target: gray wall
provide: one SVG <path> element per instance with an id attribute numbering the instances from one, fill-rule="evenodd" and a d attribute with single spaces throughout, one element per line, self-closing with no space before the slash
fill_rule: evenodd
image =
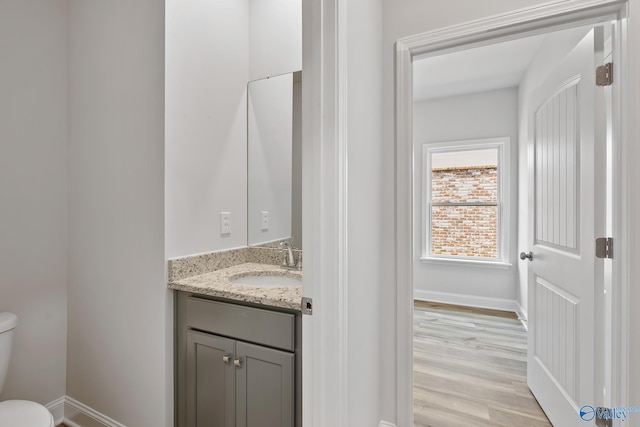
<path id="1" fill-rule="evenodd" d="M 68 5 L 69 118 L 69 267 L 67 395 L 126 425 L 140 427 L 168 426 L 173 424 L 172 385 L 172 309 L 170 292 L 166 289 L 164 244 L 164 0 L 127 0 L 97 1 L 71 0 Z"/>
<path id="2" fill-rule="evenodd" d="M 18 320 L 9 372 L 0 400 L 20 398 L 33 400 L 46 404 L 64 395 L 65 391 L 67 340 L 67 211 L 67 123 L 66 0 L 7 0 L 0 3 L 0 310 L 17 313 Z"/>
<path id="3" fill-rule="evenodd" d="M 246 86 L 249 79 L 249 0 L 192 1 L 166 0 L 167 15 L 166 28 L 166 149 L 165 153 L 166 217 L 166 253 L 169 258 L 245 246 L 247 242 L 247 161 Z M 220 215 L 222 211 L 231 212 L 231 234 L 220 235 Z"/>
<path id="4" fill-rule="evenodd" d="M 249 53 L 250 68 L 249 75 L 250 81 L 300 70 L 302 66 L 302 0 L 249 0 L 249 34 L 250 38 Z"/>
<path id="5" fill-rule="evenodd" d="M 47 0 L 15 1 L 0 2 L 0 54 L 3 64 L 0 82 L 0 129 L 3 153 L 0 159 L 0 196 L 3 200 L 0 248 L 0 310 L 15 311 L 19 319 L 10 373 L 2 398 L 24 398 L 48 403 L 66 394 L 124 424 L 140 426 L 172 425 L 172 346 L 170 297 L 165 285 L 163 193 L 164 119 L 164 2 L 159 0 L 96 2 Z"/>
<path id="6" fill-rule="evenodd" d="M 442 302 L 462 303 L 466 300 L 455 298 L 464 296 L 468 302 L 495 308 L 505 308 L 506 301 L 515 301 L 517 274 L 517 212 L 518 190 L 517 184 L 518 170 L 518 92 L 516 88 L 501 90 L 416 102 L 414 108 L 414 290 L 417 299 L 437 299 Z M 506 199 L 509 209 L 508 242 L 509 252 L 507 262 L 513 263 L 509 268 L 481 266 L 449 265 L 420 262 L 425 228 L 422 222 L 422 210 L 424 190 L 422 179 L 422 145 L 426 143 L 479 139 L 505 136 L 511 137 L 510 175 L 504 178 L 509 184 L 510 191 Z"/>

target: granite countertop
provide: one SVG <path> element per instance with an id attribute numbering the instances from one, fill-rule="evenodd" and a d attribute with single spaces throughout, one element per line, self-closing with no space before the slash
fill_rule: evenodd
<path id="1" fill-rule="evenodd" d="M 175 280 L 169 282 L 169 288 L 176 290 L 190 292 L 242 302 L 247 302 L 269 306 L 301 311 L 302 285 L 286 287 L 257 287 L 242 285 L 235 285 L 230 281 L 235 278 L 253 275 L 263 275 L 289 277 L 302 279 L 302 271 L 284 269 L 277 265 L 248 262 L 202 274 Z"/>

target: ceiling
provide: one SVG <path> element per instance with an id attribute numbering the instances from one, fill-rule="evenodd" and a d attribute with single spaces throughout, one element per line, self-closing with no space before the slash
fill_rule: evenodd
<path id="1" fill-rule="evenodd" d="M 469 49 L 447 54 L 420 59 L 414 62 L 414 100 L 419 101 L 493 90 L 518 86 L 525 73 L 528 66 L 539 49 L 546 35 L 539 35 L 506 42 Z"/>

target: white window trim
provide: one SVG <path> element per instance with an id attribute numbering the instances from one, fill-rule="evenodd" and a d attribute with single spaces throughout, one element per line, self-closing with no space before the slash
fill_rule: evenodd
<path id="1" fill-rule="evenodd" d="M 492 138 L 429 143 L 423 144 L 422 182 L 423 188 L 422 217 L 422 254 L 420 258 L 421 262 L 430 263 L 462 264 L 469 266 L 479 266 L 486 267 L 507 268 L 511 266 L 509 256 L 510 226 L 510 168 L 510 153 L 511 137 L 495 137 Z M 431 200 L 431 154 L 435 153 L 484 149 L 497 148 L 498 152 L 498 245 L 497 258 L 463 257 L 431 254 L 431 210 L 429 209 Z"/>

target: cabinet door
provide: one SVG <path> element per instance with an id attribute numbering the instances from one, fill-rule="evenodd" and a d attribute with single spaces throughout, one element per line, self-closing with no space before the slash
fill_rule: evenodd
<path id="1" fill-rule="evenodd" d="M 236 342 L 236 354 L 241 363 L 240 367 L 236 367 L 236 427 L 294 427 L 294 354 L 242 342 Z"/>
<path id="2" fill-rule="evenodd" d="M 186 401 L 187 411 L 187 427 L 235 427 L 235 388 L 234 379 L 235 371 L 233 363 L 234 347 L 236 341 L 198 332 L 187 331 L 187 397 Z"/>

